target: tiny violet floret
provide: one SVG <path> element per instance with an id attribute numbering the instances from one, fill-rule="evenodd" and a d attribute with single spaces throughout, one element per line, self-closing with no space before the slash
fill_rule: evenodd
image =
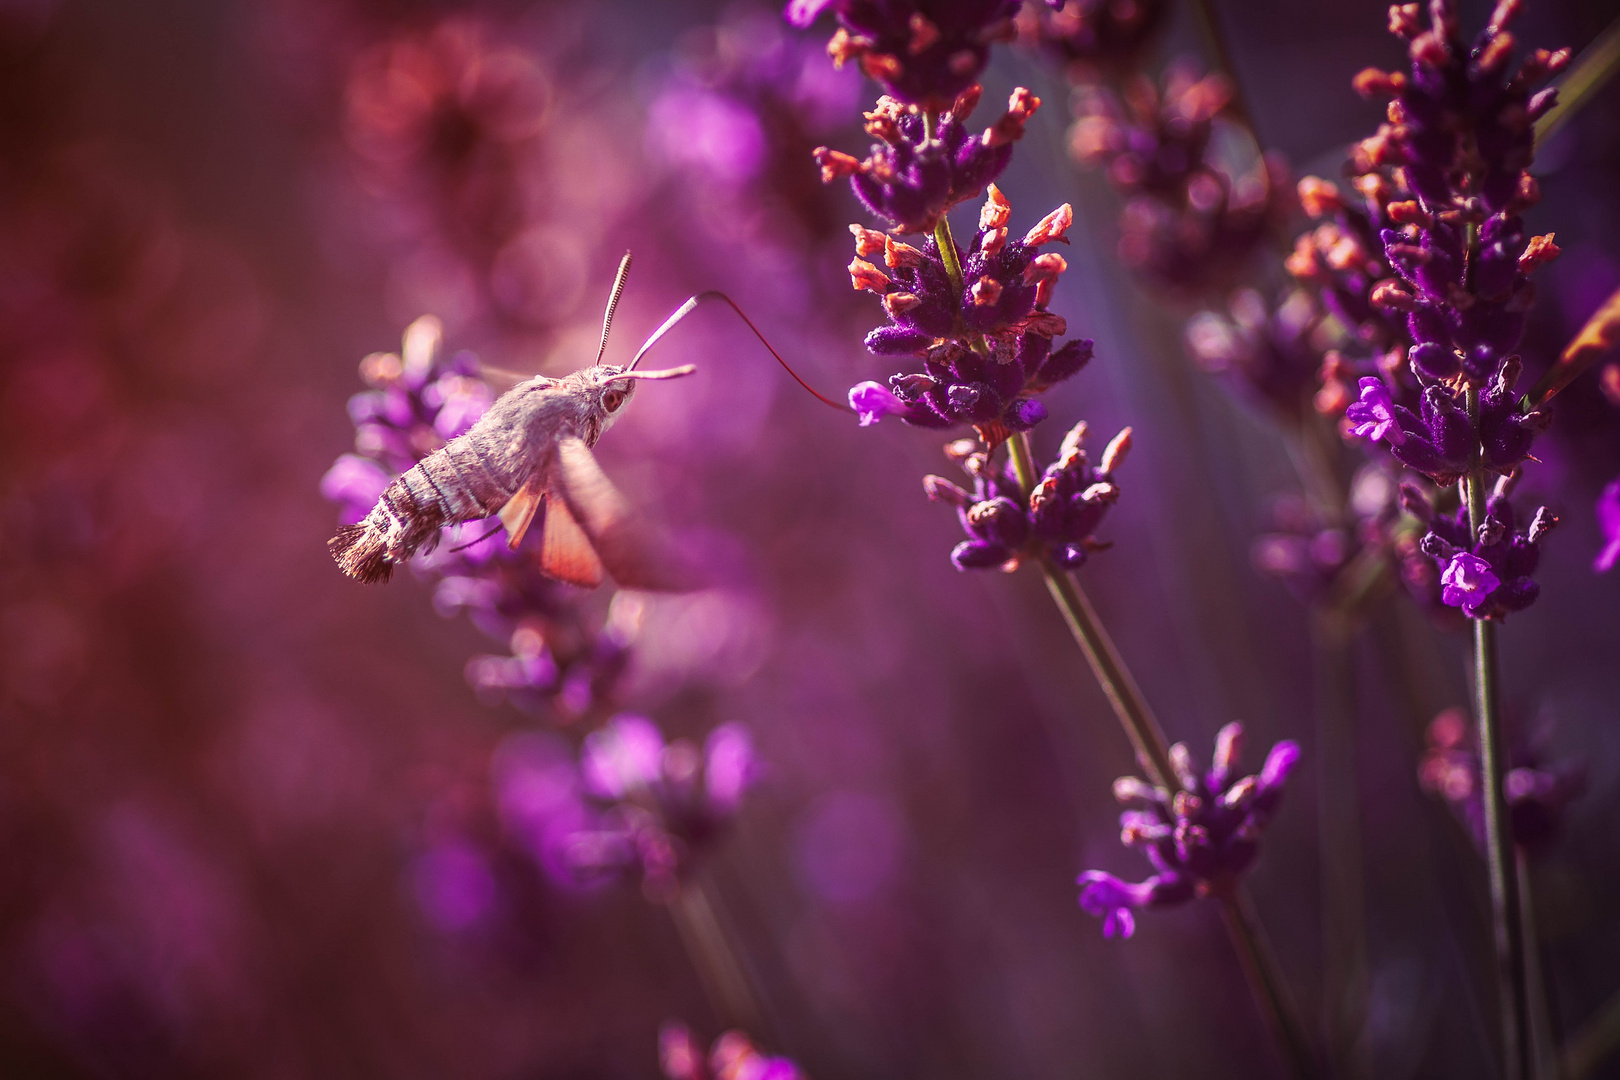
<path id="1" fill-rule="evenodd" d="M 1211 768 L 1200 774 L 1185 743 L 1169 749 L 1178 787 L 1173 793 L 1134 777 L 1122 777 L 1114 783 L 1114 797 L 1125 808 L 1120 817 L 1122 843 L 1143 850 L 1156 872 L 1141 882 L 1131 883 L 1096 869 L 1079 875 L 1079 907 L 1102 920 L 1105 937 L 1131 937 L 1135 928 L 1136 909 L 1175 906 L 1192 899 L 1226 894 L 1257 857 L 1260 834 L 1274 811 L 1286 781 L 1301 755 L 1294 741 L 1277 742 L 1257 775 L 1235 777 L 1243 736 L 1241 725 L 1233 722 L 1218 732 Z"/>
<path id="2" fill-rule="evenodd" d="M 1399 425 L 1394 411 L 1395 406 L 1388 387 L 1381 378 L 1365 377 L 1359 380 L 1360 400 L 1351 404 L 1346 411 L 1346 418 L 1351 423 L 1351 434 L 1374 441 L 1387 439 L 1391 445 L 1398 446 L 1405 442 L 1406 437 Z"/>
<path id="3" fill-rule="evenodd" d="M 848 397 L 850 406 L 857 412 L 861 426 L 869 426 L 889 415 L 905 415 L 909 407 L 883 385 L 874 381 L 865 381 L 850 389 Z"/>
<path id="4" fill-rule="evenodd" d="M 1458 551 L 1441 575 L 1443 602 L 1449 606 L 1462 608 L 1468 615 L 1475 616 L 1488 597 L 1501 583 L 1486 561 L 1472 554 Z"/>

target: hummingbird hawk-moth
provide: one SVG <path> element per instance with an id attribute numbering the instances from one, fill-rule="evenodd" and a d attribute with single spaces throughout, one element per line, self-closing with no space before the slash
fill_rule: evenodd
<path id="1" fill-rule="evenodd" d="M 635 370 L 644 354 L 702 301 L 716 299 L 727 303 L 798 383 L 827 405 L 851 411 L 805 384 L 728 295 L 710 290 L 690 298 L 645 342 L 625 368 L 602 363 L 613 317 L 632 260 L 628 252 L 621 261 L 605 314 L 599 351 L 593 365 L 557 379 L 538 376 L 511 388 L 465 433 L 456 437 L 392 480 L 364 521 L 341 527 L 327 545 L 342 572 L 364 583 L 386 582 L 395 566 L 436 540 L 440 527 L 497 515 L 514 550 L 532 526 L 541 529 L 540 568 L 548 576 L 583 587 L 597 587 L 610 575 L 621 587 L 679 592 L 696 586 L 696 576 L 660 534 L 637 516 L 599 466 L 591 449 L 622 412 L 639 381 L 671 379 L 693 373 L 692 364 L 654 372 Z"/>

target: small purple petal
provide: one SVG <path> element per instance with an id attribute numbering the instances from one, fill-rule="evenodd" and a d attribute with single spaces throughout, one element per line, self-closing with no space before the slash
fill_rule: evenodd
<path id="1" fill-rule="evenodd" d="M 861 426 L 869 426 L 876 423 L 885 415 L 905 415 L 909 407 L 886 387 L 876 381 L 865 381 L 850 389 L 848 397 L 850 406 L 857 412 Z"/>
<path id="2" fill-rule="evenodd" d="M 1470 553 L 1459 551 L 1453 557 L 1441 576 L 1443 602 L 1449 606 L 1463 608 L 1466 614 L 1474 615 L 1490 594 L 1497 589 L 1501 581 L 1486 561 Z"/>
<path id="3" fill-rule="evenodd" d="M 662 776 L 663 737 L 651 720 L 641 716 L 625 715 L 613 718 L 601 729 L 585 738 L 581 751 L 581 768 L 587 789 L 597 795 L 609 798 L 621 798 L 633 791 L 653 785 Z"/>

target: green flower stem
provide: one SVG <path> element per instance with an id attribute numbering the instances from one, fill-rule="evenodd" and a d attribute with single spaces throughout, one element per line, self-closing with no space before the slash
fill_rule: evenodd
<path id="1" fill-rule="evenodd" d="M 1474 678 L 1482 779 L 1482 800 L 1501 1010 L 1505 1080 L 1529 1080 L 1534 1075 L 1529 1026 L 1529 1000 L 1524 929 L 1516 880 L 1514 843 L 1503 792 L 1505 770 L 1500 702 L 1497 624 L 1490 619 L 1472 618 L 1474 650 Z M 1465 491 L 1472 537 L 1476 537 L 1485 516 L 1485 479 L 1482 468 L 1475 468 L 1466 478 Z M 1479 389 L 1471 386 L 1466 391 L 1466 408 L 1471 421 L 1477 428 Z"/>
<path id="2" fill-rule="evenodd" d="M 726 932 L 724 916 L 706 876 L 699 871 L 681 881 L 677 894 L 667 905 L 680 937 L 717 1016 L 726 1026 L 737 1028 L 759 1038 L 771 1035 L 748 974 L 732 945 L 731 935 Z"/>
<path id="3" fill-rule="evenodd" d="M 1122 725 L 1148 781 L 1173 792 L 1181 787 L 1170 760 L 1167 739 L 1140 689 L 1085 594 L 1072 574 L 1042 555 L 1040 563 L 1048 588 Z M 1308 1035 L 1245 891 L 1238 885 L 1221 897 L 1224 920 L 1257 1000 L 1294 1076 L 1303 1079 L 1319 1073 Z M 1038 479 L 1027 431 L 1008 440 L 1014 471 L 1026 498 Z"/>
<path id="4" fill-rule="evenodd" d="M 935 225 L 934 235 L 941 257 L 953 287 L 959 295 L 963 287 L 963 274 L 948 219 L 943 211 Z"/>

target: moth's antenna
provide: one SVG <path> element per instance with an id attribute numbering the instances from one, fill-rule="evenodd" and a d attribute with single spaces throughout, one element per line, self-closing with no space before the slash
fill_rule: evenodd
<path id="1" fill-rule="evenodd" d="M 851 408 L 818 392 L 801 378 L 774 348 L 738 305 L 728 296 L 722 292 L 711 290 L 697 294 L 689 299 L 646 340 L 626 370 L 627 372 L 635 368 L 643 356 L 669 331 L 703 302 L 713 300 L 723 301 L 738 315 L 789 375 L 813 396 L 825 404 L 843 412 L 854 412 Z"/>
<path id="2" fill-rule="evenodd" d="M 607 345 L 613 316 L 625 286 L 632 259 L 631 253 L 627 251 L 619 265 L 614 284 L 605 313 L 598 355 L 595 362 L 598 366 L 602 361 Z"/>

